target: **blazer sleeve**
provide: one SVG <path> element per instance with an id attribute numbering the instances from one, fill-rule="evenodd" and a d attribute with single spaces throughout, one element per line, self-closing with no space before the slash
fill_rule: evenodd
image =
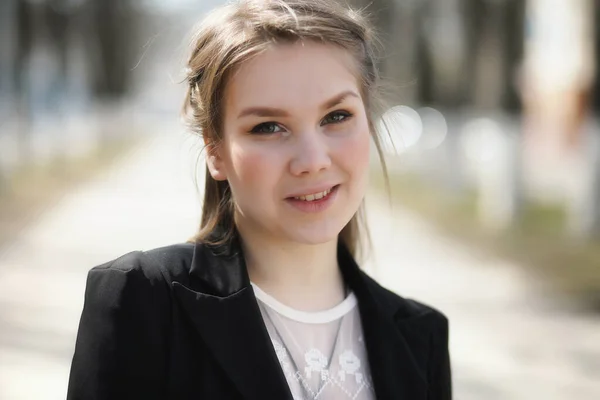
<path id="1" fill-rule="evenodd" d="M 451 366 L 449 348 L 449 323 L 447 318 L 443 314 L 438 313 L 435 319 L 436 323 L 431 337 L 432 345 L 431 359 L 429 363 L 429 368 L 428 375 L 430 392 L 429 393 L 429 400 L 452 400 L 452 387 Z"/>
<path id="2" fill-rule="evenodd" d="M 114 261 L 89 270 L 86 286 L 84 305 L 80 321 L 71 368 L 67 396 L 67 400 L 111 400 L 141 398 L 148 400 L 166 398 L 167 354 L 167 335 L 170 317 L 170 304 L 168 286 L 160 271 L 158 265 L 141 252 L 132 252 Z"/>

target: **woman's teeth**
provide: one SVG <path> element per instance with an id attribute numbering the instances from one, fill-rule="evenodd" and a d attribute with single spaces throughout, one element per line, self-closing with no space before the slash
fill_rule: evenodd
<path id="1" fill-rule="evenodd" d="M 321 199 L 326 196 L 331 192 L 333 188 L 331 188 L 327 190 L 322 192 L 311 194 L 304 196 L 294 197 L 294 199 L 304 201 L 312 201 Z"/>

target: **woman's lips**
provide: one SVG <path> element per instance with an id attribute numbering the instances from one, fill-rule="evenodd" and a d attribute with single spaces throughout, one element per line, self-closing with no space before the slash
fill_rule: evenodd
<path id="1" fill-rule="evenodd" d="M 303 200 L 297 197 L 288 197 L 286 200 L 287 202 L 298 210 L 303 212 L 310 213 L 316 213 L 324 211 L 331 206 L 337 196 L 338 190 L 340 185 L 334 185 L 331 189 L 325 196 L 319 199 L 307 200 L 308 199 Z"/>

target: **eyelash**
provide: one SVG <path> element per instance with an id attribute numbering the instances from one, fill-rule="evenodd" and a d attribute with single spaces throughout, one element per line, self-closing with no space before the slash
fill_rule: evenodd
<path id="1" fill-rule="evenodd" d="M 340 111 L 335 111 L 327 115 L 323 120 L 325 120 L 334 116 L 343 116 L 343 119 L 336 121 L 332 121 L 328 124 L 339 124 L 344 122 L 350 119 L 353 115 L 352 113 L 342 110 L 338 110 Z M 278 132 L 265 132 L 261 131 L 262 128 L 267 127 L 279 125 L 276 122 L 270 121 L 269 122 L 265 122 L 257 125 L 251 129 L 250 133 L 269 135 L 269 134 L 280 133 Z"/>

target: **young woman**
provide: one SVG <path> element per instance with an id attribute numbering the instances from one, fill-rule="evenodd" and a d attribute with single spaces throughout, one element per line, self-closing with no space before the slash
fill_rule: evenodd
<path id="1" fill-rule="evenodd" d="M 354 258 L 359 246 L 360 213 L 367 185 L 370 142 L 378 143 L 374 124 L 377 80 L 371 30 L 359 13 L 323 0 L 244 0 L 212 12 L 195 34 L 188 66 L 186 110 L 191 126 L 205 141 L 207 170 L 203 214 L 199 234 L 189 243 L 142 252 L 132 252 L 90 271 L 69 384 L 68 399 L 332 399 L 377 399 L 436 400 L 452 398 L 447 320 L 441 313 L 421 303 L 392 294 L 360 270 Z"/>

